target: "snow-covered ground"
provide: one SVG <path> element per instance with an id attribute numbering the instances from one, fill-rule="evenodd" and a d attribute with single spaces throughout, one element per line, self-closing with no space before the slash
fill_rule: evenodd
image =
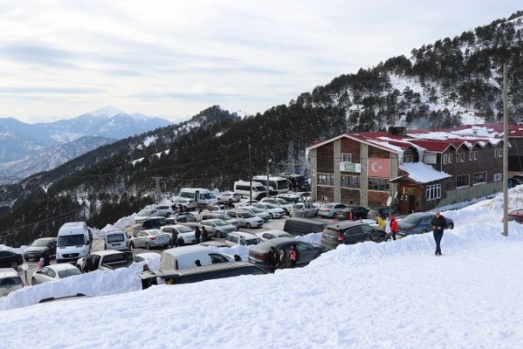
<path id="1" fill-rule="evenodd" d="M 431 234 L 407 237 L 392 243 L 377 244 L 370 242 L 340 247 L 325 254 L 305 268 L 293 270 L 280 270 L 273 274 L 258 276 L 247 276 L 176 286 L 161 285 L 141 291 L 137 275 L 141 269 L 140 265 L 111 272 L 96 272 L 66 279 L 62 282 L 28 287 L 0 299 L 0 335 L 2 348 L 259 348 L 518 348 L 523 344 L 523 306 L 521 301 L 523 260 L 523 225 L 509 222 L 509 237 L 501 236 L 502 195 L 460 209 L 448 210 L 442 213 L 456 221 L 455 229 L 446 231 L 442 243 L 443 256 L 434 256 L 434 243 Z M 34 304 L 40 297 L 78 291 L 89 296 L 53 302 Z M 509 191 L 510 210 L 523 206 L 523 185 Z M 319 233 L 306 238 L 318 241 Z"/>

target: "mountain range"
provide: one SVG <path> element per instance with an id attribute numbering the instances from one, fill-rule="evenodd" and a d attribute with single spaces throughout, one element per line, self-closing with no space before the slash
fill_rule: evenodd
<path id="1" fill-rule="evenodd" d="M 101 228 L 158 200 L 176 195 L 184 187 L 199 187 L 222 190 L 231 189 L 234 181 L 259 174 L 289 172 L 308 173 L 308 161 L 305 149 L 316 142 L 331 138 L 346 132 L 377 131 L 399 123 L 410 128 L 451 128 L 472 119 L 479 123 L 502 120 L 503 111 L 502 92 L 491 81 L 501 85 L 503 66 L 508 68 L 508 83 L 511 93 L 508 113 L 512 121 L 519 121 L 523 113 L 523 34 L 522 10 L 506 19 L 498 19 L 487 25 L 413 49 L 410 57 L 393 57 L 372 67 L 336 77 L 330 82 L 303 93 L 285 105 L 277 105 L 261 113 L 242 117 L 216 106 L 209 107 L 185 122 L 161 127 L 99 147 L 46 172 L 36 173 L 15 184 L 0 186 L 0 243 L 13 245 L 27 243 L 37 236 L 55 236 L 58 229 L 64 222 L 86 220 L 90 226 Z"/>
<path id="2" fill-rule="evenodd" d="M 171 124 L 168 120 L 136 113 L 128 114 L 113 107 L 105 107 L 79 116 L 74 118 L 45 123 L 28 124 L 12 118 L 0 118 L 0 183 L 8 183 L 22 179 L 33 173 L 50 170 L 84 153 L 106 144 Z"/>

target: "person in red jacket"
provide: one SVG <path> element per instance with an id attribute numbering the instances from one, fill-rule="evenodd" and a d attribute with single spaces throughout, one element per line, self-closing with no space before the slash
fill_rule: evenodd
<path id="1" fill-rule="evenodd" d="M 390 221 L 390 225 L 391 235 L 393 240 L 396 240 L 396 235 L 398 231 L 398 223 L 394 216 L 392 215 L 391 214 Z"/>

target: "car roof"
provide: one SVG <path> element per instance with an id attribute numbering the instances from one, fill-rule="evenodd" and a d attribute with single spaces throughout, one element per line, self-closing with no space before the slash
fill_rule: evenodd
<path id="1" fill-rule="evenodd" d="M 114 254 L 123 254 L 123 252 L 118 250 L 100 250 L 102 251 L 97 251 L 90 253 L 92 254 L 96 254 L 102 256 Z"/>
<path id="2" fill-rule="evenodd" d="M 339 229 L 339 228 L 343 229 L 356 226 L 362 225 L 366 225 L 365 223 L 358 221 L 352 221 L 348 220 L 346 221 L 342 221 L 331 224 L 328 225 L 327 228 L 334 229 Z"/>
<path id="3" fill-rule="evenodd" d="M 58 238 L 54 237 L 43 237 L 41 238 L 35 239 L 35 241 L 40 240 L 55 240 Z"/>
<path id="4" fill-rule="evenodd" d="M 77 267 L 69 263 L 59 263 L 46 266 L 57 271 L 59 271 L 71 269 L 76 269 Z"/>
<path id="5" fill-rule="evenodd" d="M 215 271 L 222 270 L 243 268 L 250 267 L 255 267 L 261 269 L 265 274 L 266 272 L 252 263 L 239 261 L 238 262 L 218 263 L 202 266 L 192 268 L 188 268 L 179 270 L 163 270 L 159 271 L 155 270 L 149 272 L 152 273 L 157 274 L 157 276 L 180 275 L 180 276 L 185 275 L 197 274 Z"/>
<path id="6" fill-rule="evenodd" d="M 228 234 L 234 234 L 247 238 L 251 239 L 253 238 L 257 238 L 259 237 L 255 234 L 249 232 L 235 231 Z"/>
<path id="7" fill-rule="evenodd" d="M 259 244 L 252 247 L 252 249 L 258 249 L 269 250 L 271 246 L 272 247 L 275 247 L 285 243 L 296 243 L 300 241 L 296 239 L 291 237 L 278 237 L 273 239 L 259 243 Z"/>
<path id="8" fill-rule="evenodd" d="M 19 274 L 12 268 L 0 268 L 0 277 L 8 277 L 19 276 Z"/>

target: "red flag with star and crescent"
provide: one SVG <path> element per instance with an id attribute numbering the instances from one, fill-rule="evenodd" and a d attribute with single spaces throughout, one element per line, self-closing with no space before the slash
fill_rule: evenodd
<path id="1" fill-rule="evenodd" d="M 390 170 L 391 166 L 390 163 L 390 159 L 378 158 L 369 158 L 368 161 L 368 175 L 369 177 L 380 178 L 390 178 Z"/>

